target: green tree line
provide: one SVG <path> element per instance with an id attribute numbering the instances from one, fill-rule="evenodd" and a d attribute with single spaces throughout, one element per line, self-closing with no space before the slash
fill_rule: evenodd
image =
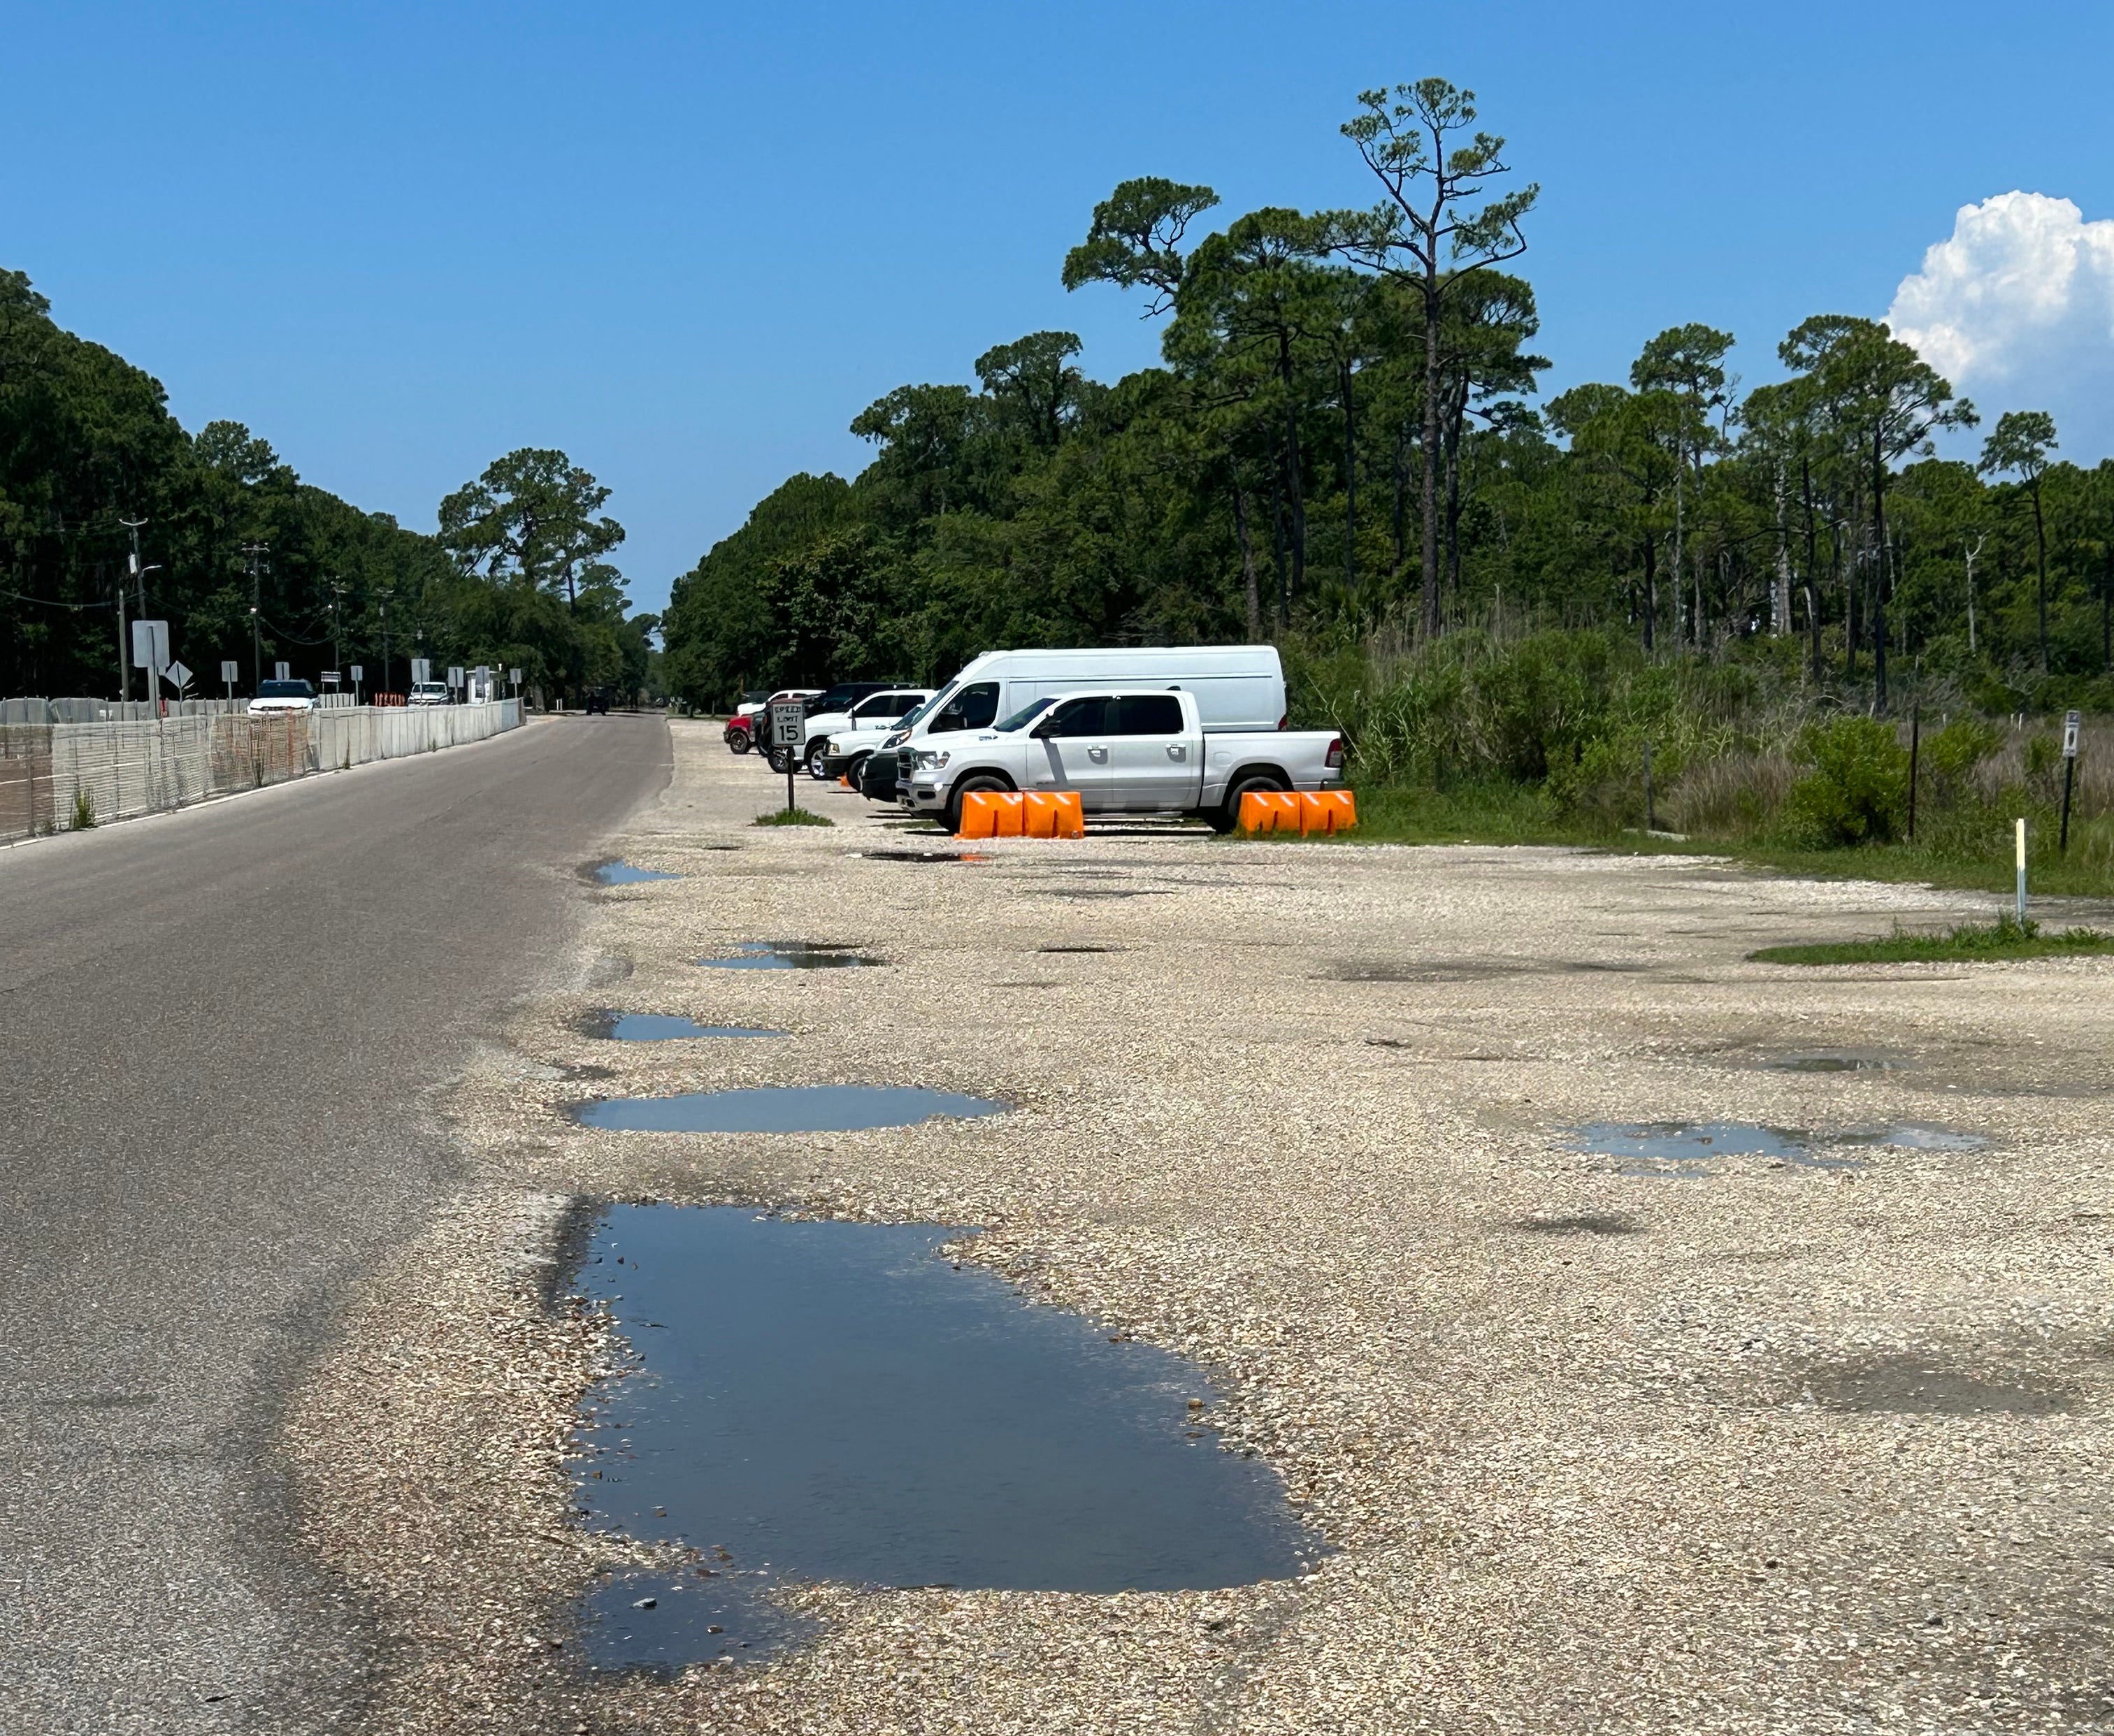
<path id="1" fill-rule="evenodd" d="M 624 532 L 599 510 L 608 491 L 556 451 L 510 453 L 442 503 L 438 534 L 422 534 L 302 482 L 265 441 L 237 422 L 213 421 L 192 436 L 169 413 L 160 382 L 121 358 L 60 327 L 24 272 L 0 273 L 0 694 L 116 697 L 120 690 L 119 587 L 128 619 L 145 612 L 170 623 L 173 655 L 195 671 L 197 690 L 217 693 L 220 662 L 238 663 L 242 691 L 281 660 L 302 678 L 361 663 L 369 690 L 407 684 L 410 659 L 524 669 L 525 683 L 553 701 L 594 686 L 635 692 L 647 683 L 657 617 L 628 614 L 620 574 L 605 560 Z M 126 671 L 131 697 L 144 697 L 141 671 Z M 135 533 L 141 573 L 131 572 Z"/>
<path id="2" fill-rule="evenodd" d="M 1527 249 L 1537 189 L 1513 185 L 1503 140 L 1480 128 L 1472 94 L 1433 80 L 1364 94 L 1343 132 L 1374 193 L 1367 209 L 1256 209 L 1194 239 L 1219 202 L 1210 187 L 1145 176 L 1116 186 L 1060 267 L 1068 289 L 1114 286 L 1162 321 L 1162 363 L 1105 385 L 1085 376 L 1073 334 L 1038 331 L 977 358 L 974 382 L 899 386 L 851 422 L 875 455 L 856 477 L 794 476 L 677 582 L 665 626 L 670 689 L 699 706 L 723 706 L 740 689 L 835 677 L 940 677 L 991 646 L 1275 639 L 1314 655 L 1380 638 L 1430 645 L 1469 628 L 1506 637 L 1541 628 L 1619 635 L 1655 657 L 1796 659 L 1799 679 L 1861 709 L 1898 709 L 1905 680 L 1939 677 L 1988 710 L 2035 710 L 2103 693 L 2114 642 L 2114 463 L 2066 463 L 2048 416 L 2014 412 L 1984 430 L 1974 407 L 1882 322 L 1832 313 L 1808 319 L 1772 346 L 1777 379 L 1742 391 L 1730 333 L 1692 322 L 1650 337 L 1623 381 L 1581 385 L 1543 401 L 1535 295 L 1517 264 Z M 1974 440 L 1979 458 L 1937 457 Z"/>

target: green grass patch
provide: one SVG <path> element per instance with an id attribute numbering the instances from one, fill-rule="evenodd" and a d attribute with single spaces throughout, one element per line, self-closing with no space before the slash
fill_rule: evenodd
<path id="1" fill-rule="evenodd" d="M 802 808 L 796 807 L 788 810 L 775 810 L 759 815 L 751 823 L 757 827 L 794 826 L 832 827 L 835 823 L 830 819 Z"/>
<path id="2" fill-rule="evenodd" d="M 2038 923 L 2029 920 L 2022 925 L 2006 914 L 1991 925 L 1961 925 L 1945 933 L 1912 933 L 1897 929 L 1892 936 L 1873 940 L 1780 946 L 1763 948 L 1748 955 L 1755 962 L 1798 966 L 1994 960 L 2071 956 L 2114 951 L 2114 934 L 2084 927 L 2044 934 Z"/>

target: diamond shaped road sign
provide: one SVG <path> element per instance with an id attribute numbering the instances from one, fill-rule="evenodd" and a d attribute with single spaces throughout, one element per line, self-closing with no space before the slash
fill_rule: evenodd
<path id="1" fill-rule="evenodd" d="M 186 686 L 192 674 L 186 666 L 179 660 L 171 662 L 162 672 L 166 679 L 180 692 Z"/>

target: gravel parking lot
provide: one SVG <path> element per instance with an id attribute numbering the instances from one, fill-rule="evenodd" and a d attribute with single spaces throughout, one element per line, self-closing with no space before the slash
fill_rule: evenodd
<path id="1" fill-rule="evenodd" d="M 472 1179 L 455 1205 L 370 1288 L 291 1409 L 286 1446 L 310 1538 L 391 1638 L 393 1670 L 377 1726 L 414 1731 L 1956 1731 L 2114 1728 L 2114 966 L 2103 961 L 1795 970 L 1745 962 L 1755 947 L 1983 915 L 1993 901 L 1912 889 L 1765 878 L 1701 858 L 1619 859 L 1563 851 L 1249 843 L 1153 825 L 973 847 L 902 831 L 849 793 L 800 786 L 834 829 L 751 829 L 785 788 L 700 723 L 675 724 L 676 777 L 623 854 L 683 878 L 598 891 L 577 992 L 530 1005 L 456 1094 Z M 613 1549 L 570 1525 L 565 1443 L 577 1407 L 627 1349 L 567 1296 L 561 1254 L 581 1200 L 650 1198 L 988 1227 L 964 1249 L 1040 1299 L 1191 1355 L 1223 1381 L 1222 1440 L 1266 1457 L 1336 1551 L 1307 1578 L 1232 1591 L 1116 1597 L 789 1585 L 781 1596 L 822 1618 L 817 1642 L 773 1659 L 657 1679 L 584 1673 L 565 1612 Z M 774 1136 L 591 1132 L 564 1112 L 588 1097 L 849 1080 L 1000 1096 L 1012 1114 L 898 1131 Z M 1581 1125 L 1698 1121 L 1805 1130 L 1828 1163 L 1732 1154 L 1673 1170 L 1578 1149 Z M 603 1007 L 786 1029 L 789 1040 L 618 1044 L 583 1031 Z M 715 971 L 691 961 L 780 938 L 854 944 L 881 969 Z M 1831 1145 L 1832 1137 L 1904 1122 L 1984 1135 L 1982 1149 Z"/>

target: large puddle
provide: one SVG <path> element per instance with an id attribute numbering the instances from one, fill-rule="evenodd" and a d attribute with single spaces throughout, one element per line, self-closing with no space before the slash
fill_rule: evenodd
<path id="1" fill-rule="evenodd" d="M 882 966 L 886 962 L 880 957 L 859 955 L 851 946 L 788 940 L 748 943 L 737 946 L 731 956 L 696 959 L 695 963 L 704 967 L 744 970 L 802 970 Z"/>
<path id="2" fill-rule="evenodd" d="M 783 1036 L 787 1033 L 768 1028 L 702 1025 L 685 1016 L 644 1013 L 626 1013 L 601 1008 L 583 1016 L 578 1028 L 590 1038 L 629 1042 L 653 1042 L 693 1038 L 736 1038 Z"/>
<path id="3" fill-rule="evenodd" d="M 792 1132 L 855 1131 L 913 1125 L 937 1117 L 966 1119 L 1000 1112 L 1012 1107 L 1004 1102 L 925 1088 L 850 1085 L 748 1088 L 638 1098 L 601 1099 L 577 1106 L 574 1117 L 586 1126 L 606 1130 L 693 1132 Z"/>
<path id="4" fill-rule="evenodd" d="M 607 1304 L 643 1365 L 602 1390 L 575 1487 L 593 1524 L 696 1551 L 680 1570 L 612 1582 L 583 1611 L 588 1656 L 603 1667 L 749 1656 L 798 1630 L 767 1594 L 786 1580 L 1093 1592 L 1218 1588 L 1302 1573 L 1323 1547 L 1288 1506 L 1279 1478 L 1262 1463 L 1221 1449 L 1206 1422 L 1213 1391 L 1196 1367 L 1168 1351 L 1110 1339 L 1085 1317 L 1024 1301 L 996 1274 L 938 1257 L 940 1245 L 962 1233 L 940 1227 L 785 1222 L 737 1208 L 616 1205 L 594 1231 L 579 1281 L 582 1294 Z"/>

